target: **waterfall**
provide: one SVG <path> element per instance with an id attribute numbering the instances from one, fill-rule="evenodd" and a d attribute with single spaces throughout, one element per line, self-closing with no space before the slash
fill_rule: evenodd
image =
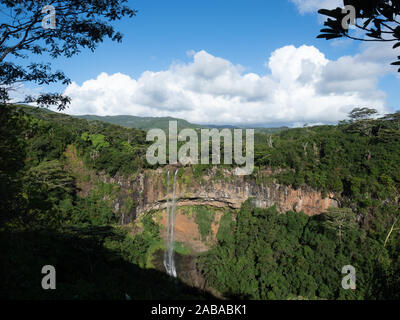
<path id="1" fill-rule="evenodd" d="M 179 170 L 176 170 L 173 181 L 173 193 L 172 204 L 170 207 L 169 196 L 169 187 L 170 175 L 168 170 L 167 183 L 167 214 L 166 212 L 167 218 L 166 227 L 167 231 L 166 244 L 166 248 L 164 252 L 164 261 L 163 259 L 164 266 L 168 275 L 175 277 L 177 276 L 174 258 L 174 227 L 175 223 L 176 201 L 176 176 Z"/>

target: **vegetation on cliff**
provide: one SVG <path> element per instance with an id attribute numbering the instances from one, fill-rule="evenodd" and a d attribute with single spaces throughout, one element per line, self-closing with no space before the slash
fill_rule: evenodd
<path id="1" fill-rule="evenodd" d="M 345 209 L 336 209 L 323 215 L 310 217 L 301 213 L 288 212 L 284 214 L 278 214 L 274 207 L 267 209 L 253 208 L 249 200 L 236 215 L 236 219 L 229 219 L 230 228 L 224 227 L 223 236 L 218 236 L 218 243 L 205 255 L 198 259 L 208 284 L 227 297 L 243 299 L 292 299 L 300 297 L 308 299 L 400 299 L 398 288 L 400 283 L 399 234 L 392 238 L 388 246 L 384 247 L 384 241 L 369 234 L 356 223 L 351 210 Z M 347 265 L 353 265 L 357 271 L 357 290 L 343 290 L 341 283 L 343 277 L 342 268 Z M 347 222 L 340 223 L 344 213 Z"/>
<path id="2" fill-rule="evenodd" d="M 399 218 L 398 202 L 400 182 L 400 121 L 398 113 L 376 120 L 358 119 L 337 125 L 285 130 L 272 135 L 268 133 L 256 134 L 255 154 L 257 167 L 253 179 L 259 179 L 257 169 L 275 168 L 273 177 L 259 183 L 269 183 L 274 179 L 280 183 L 297 187 L 307 185 L 325 192 L 333 192 L 344 209 L 312 218 L 291 212 L 279 216 L 273 208 L 266 210 L 254 209 L 247 203 L 237 215 L 230 213 L 222 216 L 217 236 L 218 242 L 210 252 L 200 258 L 202 269 L 209 284 L 228 297 L 260 299 L 283 299 L 295 297 L 334 299 L 361 298 L 376 299 L 397 297 L 395 288 L 399 285 L 399 236 L 396 223 Z M 170 280 L 162 274 L 145 269 L 155 248 L 159 248 L 159 230 L 152 220 L 143 220 L 143 232 L 133 235 L 118 224 L 122 210 L 111 206 L 118 195 L 118 185 L 93 179 L 93 175 L 130 177 L 143 169 L 150 169 L 145 160 L 147 145 L 143 131 L 97 122 L 88 121 L 27 107 L 3 107 L 1 111 L 1 130 L 0 209 L 2 247 L 1 264 L 5 268 L 1 281 L 2 297 L 51 298 L 48 293 L 39 292 L 35 286 L 40 276 L 39 264 L 53 264 L 69 277 L 61 278 L 56 298 L 123 298 L 127 292 L 132 298 L 203 297 L 183 286 L 169 286 Z M 340 290 L 341 266 L 353 264 L 358 270 L 358 291 Z M 201 208 L 195 216 L 202 238 L 206 238 L 213 218 L 206 208 Z M 211 166 L 192 166 L 191 176 L 185 177 L 184 170 L 180 170 L 178 178 L 183 184 L 201 180 Z M 80 160 L 87 171 L 70 170 Z M 126 203 L 125 207 L 132 207 L 134 203 Z M 92 185 L 85 191 L 85 183 Z"/>
<path id="3" fill-rule="evenodd" d="M 159 231 L 149 215 L 142 220 L 144 232 L 134 235 L 118 224 L 119 216 L 113 212 L 112 202 L 115 198 L 118 186 L 96 180 L 84 196 L 79 186 L 93 178 L 70 169 L 74 159 L 65 153 L 72 144 L 88 169 L 85 173 L 105 171 L 111 174 L 115 172 L 134 172 L 139 166 L 136 151 L 145 146 L 142 132 L 99 123 L 90 124 L 85 121 L 43 112 L 36 113 L 31 109 L 24 113 L 21 109 L 2 107 L 0 111 L 1 120 L 0 189 L 2 196 L 0 203 L 0 249 L 2 253 L 0 257 L 1 274 L 0 281 L 0 297 L 8 299 L 125 299 L 126 294 L 133 299 L 188 299 L 192 298 L 201 299 L 206 296 L 196 290 L 170 278 L 161 272 L 144 268 L 155 243 L 160 242 Z M 57 271 L 57 290 L 46 291 L 41 288 L 42 266 L 54 265 Z M 92 156 L 98 150 L 97 157 Z"/>

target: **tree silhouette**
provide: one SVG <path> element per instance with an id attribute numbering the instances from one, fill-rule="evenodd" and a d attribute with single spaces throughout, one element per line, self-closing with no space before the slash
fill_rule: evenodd
<path id="1" fill-rule="evenodd" d="M 34 82 L 40 85 L 58 82 L 69 85 L 70 81 L 62 71 L 51 72 L 50 64 L 40 63 L 32 63 L 25 65 L 5 61 L 10 57 L 27 59 L 30 55 L 37 55 L 46 54 L 53 58 L 64 56 L 68 58 L 80 53 L 84 47 L 94 51 L 99 43 L 103 42 L 107 38 L 118 42 L 122 41 L 122 34 L 114 29 L 111 23 L 124 17 L 132 17 L 136 15 L 137 11 L 124 5 L 128 0 L 111 0 L 107 1 L 93 0 L 0 0 L 0 14 L 1 18 L 0 29 L 0 103 L 5 104 L 10 102 L 9 92 L 19 84 L 26 82 Z M 59 110 L 65 109 L 70 102 L 69 98 L 57 93 L 47 93 L 34 97 L 26 97 L 25 102 L 35 102 L 40 106 L 57 105 Z M 55 8 L 55 27 L 51 28 L 46 28 L 46 15 L 52 11 L 48 8 Z"/>
<path id="2" fill-rule="evenodd" d="M 362 108 L 355 108 L 349 113 L 349 117 L 353 120 L 355 121 L 368 119 L 373 116 L 377 114 L 379 112 L 375 109 L 364 107 Z"/>
<path id="3" fill-rule="evenodd" d="M 393 49 L 400 47 L 400 0 L 343 0 L 345 8 L 337 8 L 332 10 L 320 9 L 318 13 L 329 17 L 324 24 L 325 28 L 320 30 L 321 34 L 316 38 L 324 38 L 328 40 L 345 37 L 355 40 L 362 41 L 395 42 Z M 348 22 L 352 20 L 352 23 L 356 28 L 364 33 L 366 37 L 358 37 L 349 34 Z M 392 63 L 392 65 L 400 66 L 400 55 L 397 61 Z M 351 18 L 351 13 L 352 9 L 355 16 Z"/>

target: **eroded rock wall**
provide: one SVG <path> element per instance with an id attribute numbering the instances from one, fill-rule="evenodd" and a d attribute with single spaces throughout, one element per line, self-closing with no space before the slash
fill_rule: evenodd
<path id="1" fill-rule="evenodd" d="M 273 182 L 265 183 L 257 183 L 255 178 L 250 176 L 235 176 L 231 170 L 211 170 L 196 180 L 190 167 L 182 168 L 178 171 L 176 187 L 176 201 L 178 207 L 187 206 L 205 205 L 222 208 L 229 207 L 237 210 L 248 199 L 252 197 L 255 207 L 266 208 L 276 205 L 278 211 L 283 213 L 292 210 L 298 212 L 302 211 L 310 216 L 324 212 L 330 207 L 336 207 L 338 204 L 332 193 L 325 199 L 320 192 L 307 187 L 296 189 Z M 130 179 L 116 177 L 103 179 L 108 183 L 116 183 L 120 185 L 122 193 L 114 207 L 119 209 L 123 204 L 125 197 L 131 197 L 134 203 L 130 211 L 121 215 L 121 223 L 128 223 L 141 214 L 154 210 L 159 211 L 166 208 L 167 192 L 167 172 L 170 171 L 170 186 L 172 186 L 172 181 L 176 168 L 172 166 L 156 170 L 149 170 Z M 172 199 L 172 187 L 168 198 Z"/>

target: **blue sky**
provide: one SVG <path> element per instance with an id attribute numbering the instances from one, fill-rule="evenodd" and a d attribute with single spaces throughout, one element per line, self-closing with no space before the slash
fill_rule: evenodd
<path id="1" fill-rule="evenodd" d="M 102 71 L 109 73 L 123 72 L 135 77 L 147 70 L 165 70 L 175 61 L 190 61 L 185 52 L 191 50 L 204 50 L 216 56 L 225 58 L 235 64 L 240 64 L 250 71 L 263 74 L 269 72 L 263 66 L 270 53 L 280 47 L 290 44 L 297 46 L 305 44 L 315 46 L 324 52 L 328 58 L 337 58 L 343 55 L 354 53 L 358 44 L 334 47 L 327 41 L 315 39 L 321 27 L 315 14 L 301 14 L 291 1 L 265 0 L 170 0 L 138 0 L 129 2 L 131 6 L 140 11 L 134 19 L 124 20 L 115 25 L 124 35 L 123 43 L 117 44 L 109 41 L 102 45 L 93 53 L 87 51 L 72 59 L 61 59 L 53 65 L 66 69 L 73 80 L 80 82 L 95 77 Z"/>
<path id="2" fill-rule="evenodd" d="M 73 99 L 73 104 L 67 112 L 72 114 L 93 113 L 104 115 L 127 114 L 142 116 L 176 116 L 200 123 L 256 123 L 272 125 L 334 122 L 344 118 L 347 112 L 360 104 L 377 107 L 382 112 L 392 111 L 398 108 L 400 82 L 394 69 L 386 65 L 399 54 L 389 48 L 368 46 L 346 40 L 330 41 L 316 39 L 322 22 L 316 13 L 315 0 L 156 0 L 130 0 L 130 6 L 140 11 L 136 18 L 119 22 L 115 25 L 125 35 L 121 45 L 107 40 L 94 52 L 86 51 L 70 59 L 58 59 L 53 62 L 54 69 L 62 69 L 75 82 L 68 88 L 57 85 L 51 89 L 66 91 Z M 339 0 L 320 0 L 325 6 L 336 6 Z"/>

